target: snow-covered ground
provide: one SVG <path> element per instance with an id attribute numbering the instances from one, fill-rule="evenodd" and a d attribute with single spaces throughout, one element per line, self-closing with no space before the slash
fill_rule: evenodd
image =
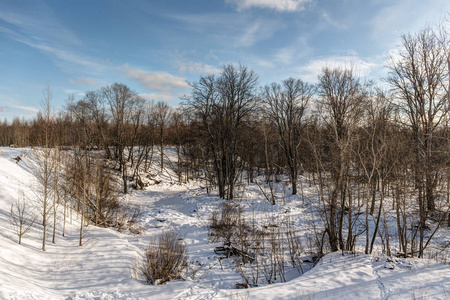
<path id="1" fill-rule="evenodd" d="M 214 247 L 219 245 L 208 240 L 208 226 L 212 211 L 222 203 L 215 194 L 207 195 L 205 189 L 194 183 L 183 185 L 171 184 L 168 176 L 160 175 L 161 183 L 150 187 L 143 191 L 132 191 L 125 200 L 142 208 L 138 224 L 143 227 L 143 234 L 139 236 L 120 232 L 113 228 L 100 228 L 90 225 L 86 229 L 83 247 L 78 247 L 79 231 L 79 221 L 75 212 L 69 217 L 66 236 L 62 238 L 59 226 L 55 245 L 48 240 L 47 251 L 41 251 L 42 230 L 37 221 L 32 230 L 25 235 L 20 246 L 8 218 L 11 204 L 17 199 L 21 191 L 31 200 L 33 196 L 32 158 L 29 149 L 0 148 L 0 299 L 450 299 L 450 266 L 432 260 L 394 259 L 375 255 L 331 253 L 322 258 L 316 266 L 302 275 L 291 271 L 287 282 L 268 285 L 243 290 L 234 288 L 242 279 L 230 262 L 219 263 Z M 134 262 L 152 237 L 171 227 L 178 230 L 187 246 L 190 264 L 187 278 L 160 285 L 147 285 L 132 278 L 131 271 Z M 261 212 L 269 218 L 280 218 L 288 212 L 301 235 L 307 234 L 318 220 L 311 203 L 300 200 L 299 196 L 287 196 L 275 206 L 270 205 L 261 195 L 257 187 L 251 186 L 242 191 L 242 201 L 247 211 Z M 304 194 L 313 199 L 314 190 L 305 188 Z M 18 164 L 12 159 L 18 155 L 23 158 Z M 440 234 L 439 239 L 449 239 L 448 234 Z"/>

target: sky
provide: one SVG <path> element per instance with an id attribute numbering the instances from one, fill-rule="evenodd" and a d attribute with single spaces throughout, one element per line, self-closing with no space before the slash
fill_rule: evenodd
<path id="1" fill-rule="evenodd" d="M 164 101 L 171 105 L 178 105 L 181 97 L 189 93 L 189 82 L 196 82 L 203 74 L 218 73 L 225 64 L 242 64 L 257 72 L 261 86 L 291 77 L 314 83 L 323 67 L 353 67 L 361 77 L 378 81 L 387 74 L 386 59 L 400 47 L 401 35 L 416 32 L 428 25 L 432 25 L 449 16 L 450 0 L 199 0 L 128 0 L 64 0 L 0 0 L 0 120 L 33 117 L 42 106 L 44 90 L 49 87 L 52 93 L 52 101 L 55 111 L 63 109 L 69 95 L 82 100 L 84 93 L 117 82 L 126 84 L 134 91 L 149 100 Z"/>

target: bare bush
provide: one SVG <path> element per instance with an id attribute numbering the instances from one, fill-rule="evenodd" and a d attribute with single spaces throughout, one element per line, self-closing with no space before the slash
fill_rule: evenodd
<path id="1" fill-rule="evenodd" d="M 90 208 L 90 217 L 92 221 L 95 221 L 96 226 L 101 225 L 105 227 L 111 226 L 113 224 L 115 216 L 121 205 L 119 199 L 118 194 L 115 190 L 115 187 L 113 181 L 113 176 L 104 164 L 103 162 L 97 162 L 97 165 L 95 169 L 94 191 L 89 199 L 88 204 Z"/>
<path id="2" fill-rule="evenodd" d="M 237 236 L 237 230 L 239 219 L 239 209 L 237 205 L 230 201 L 228 201 L 223 203 L 217 211 L 213 212 L 211 219 L 210 229 L 210 235 L 214 241 L 222 241 L 226 245 L 230 245 L 235 234 Z"/>
<path id="3" fill-rule="evenodd" d="M 173 279 L 177 279 L 182 278 L 187 269 L 187 260 L 186 247 L 179 233 L 172 231 L 162 232 L 159 236 L 153 238 L 150 242 L 145 252 L 138 263 L 135 271 L 138 275 L 143 276 L 147 283 L 152 284 L 162 284 Z"/>
<path id="4" fill-rule="evenodd" d="M 300 274 L 304 273 L 302 266 L 303 262 L 300 258 L 300 254 L 303 252 L 303 248 L 300 237 L 298 236 L 296 231 L 290 219 L 290 215 L 287 215 L 286 230 L 285 234 L 286 236 L 286 241 L 288 245 L 289 255 L 290 260 L 292 264 L 297 270 Z"/>
<path id="5" fill-rule="evenodd" d="M 137 221 L 141 213 L 141 211 L 139 207 L 132 208 L 128 203 L 121 203 L 119 208 L 116 213 L 116 219 L 114 225 L 118 230 L 120 232 L 128 231 L 130 233 L 134 234 L 139 235 L 143 232 L 143 228 Z"/>

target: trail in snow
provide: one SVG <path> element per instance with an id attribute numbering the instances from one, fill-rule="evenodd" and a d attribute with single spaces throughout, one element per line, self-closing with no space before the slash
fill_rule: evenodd
<path id="1" fill-rule="evenodd" d="M 378 257 L 373 257 L 372 260 L 372 265 L 373 273 L 376 277 L 376 279 L 377 285 L 380 291 L 380 299 L 388 299 L 389 295 L 389 290 L 388 292 L 379 274 L 378 273 L 379 262 L 380 258 Z"/>

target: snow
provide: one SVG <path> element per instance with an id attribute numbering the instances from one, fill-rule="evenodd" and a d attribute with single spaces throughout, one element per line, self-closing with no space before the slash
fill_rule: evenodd
<path id="1" fill-rule="evenodd" d="M 171 183 L 170 177 L 159 174 L 162 183 L 148 187 L 145 191 L 131 191 L 125 200 L 143 210 L 137 222 L 143 229 L 142 236 L 119 232 L 114 228 L 101 228 L 90 225 L 86 229 L 83 247 L 78 247 L 79 221 L 75 212 L 69 219 L 64 238 L 58 230 L 55 244 L 47 241 L 47 251 L 41 251 L 42 230 L 37 220 L 31 231 L 24 236 L 20 246 L 8 219 L 11 205 L 22 190 L 29 200 L 33 198 L 33 158 L 30 154 L 31 149 L 0 148 L 0 299 L 228 299 L 448 299 L 450 295 L 450 266 L 427 259 L 420 260 L 408 258 L 394 259 L 375 255 L 331 253 L 322 258 L 316 266 L 302 275 L 290 269 L 288 282 L 268 285 L 242 290 L 234 287 L 243 280 L 233 267 L 231 261 L 222 260 L 222 267 L 213 249 L 219 245 L 208 240 L 208 225 L 211 214 L 222 202 L 215 194 L 209 195 L 196 183 L 180 185 Z M 187 278 L 160 285 L 147 285 L 132 278 L 131 271 L 133 265 L 150 238 L 170 228 L 178 229 L 187 247 L 190 264 Z M 258 187 L 251 186 L 242 191 L 242 204 L 248 214 L 259 213 L 265 216 L 267 222 L 284 217 L 288 213 L 303 237 L 321 220 L 314 214 L 314 206 L 311 201 L 288 195 L 275 206 L 270 205 L 261 195 Z M 305 188 L 304 192 L 308 199 L 314 199 L 314 188 Z M 448 233 L 440 233 L 439 240 L 448 240 Z M 13 157 L 22 156 L 22 161 L 16 163 Z"/>

